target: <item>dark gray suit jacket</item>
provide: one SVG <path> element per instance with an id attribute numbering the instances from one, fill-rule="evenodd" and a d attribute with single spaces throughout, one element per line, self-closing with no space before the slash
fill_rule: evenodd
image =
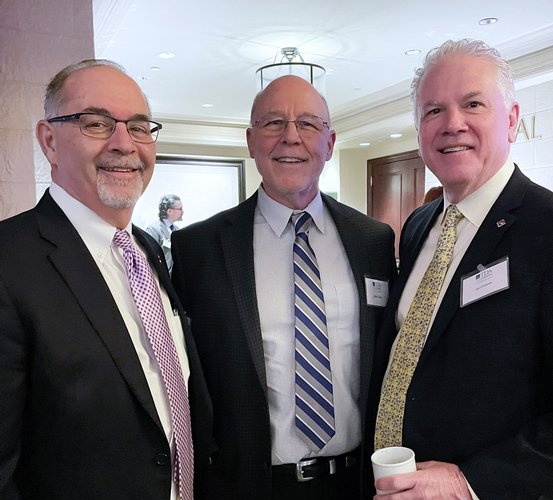
<path id="1" fill-rule="evenodd" d="M 78 233 L 47 192 L 34 209 L 0 223 L 0 498 L 81 499 L 168 499 L 171 481 L 170 450 L 137 355 L 116 304 L 100 271 Z M 211 431 L 212 410 L 196 349 L 185 315 L 175 295 L 159 248 L 145 232 L 135 227 L 133 231 L 156 270 L 173 306 L 181 314 L 191 372 L 189 383 L 196 465 L 199 476 L 206 469 L 213 449 Z"/>
<path id="2" fill-rule="evenodd" d="M 402 443 L 415 450 L 417 461 L 436 460 L 458 464 L 480 499 L 531 499 L 553 489 L 553 193 L 533 183 L 517 169 L 491 209 L 463 257 L 439 308 L 407 394 Z M 400 247 L 400 275 L 389 301 L 384 326 L 379 335 L 369 408 L 375 411 L 391 345 L 397 333 L 394 320 L 400 296 L 423 243 L 443 206 L 443 197 L 416 210 L 407 221 L 402 232 Z M 488 265 L 505 256 L 509 257 L 510 288 L 460 308 L 461 277 L 476 270 L 479 264 Z"/>
<path id="3" fill-rule="evenodd" d="M 173 263 L 173 281 L 190 319 L 214 406 L 214 434 L 221 453 L 213 465 L 213 475 L 204 497 L 212 499 L 269 499 L 271 495 L 271 441 L 264 355 L 255 287 L 253 238 L 253 221 L 257 198 L 256 193 L 246 201 L 205 221 L 187 227 L 172 234 Z M 382 309 L 366 306 L 364 276 L 378 277 L 393 282 L 396 273 L 393 247 L 394 235 L 389 227 L 323 195 L 323 199 L 334 221 L 347 254 L 358 287 L 360 309 L 361 375 L 361 406 L 364 416 L 372 363 L 374 337 L 382 315 Z"/>

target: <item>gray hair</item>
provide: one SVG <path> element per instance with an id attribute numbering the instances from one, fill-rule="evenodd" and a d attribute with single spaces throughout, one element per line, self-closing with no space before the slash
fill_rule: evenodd
<path id="1" fill-rule="evenodd" d="M 165 194 L 161 199 L 159 205 L 159 219 L 162 220 L 167 218 L 167 212 L 169 208 L 174 208 L 177 202 L 182 200 L 179 196 L 172 194 Z"/>
<path id="2" fill-rule="evenodd" d="M 422 67 L 416 69 L 414 78 L 411 84 L 411 98 L 415 122 L 417 129 L 420 123 L 419 98 L 421 83 L 428 69 L 450 55 L 465 55 L 477 57 L 484 57 L 494 63 L 497 69 L 497 83 L 507 109 L 510 109 L 515 101 L 515 92 L 511 68 L 508 63 L 495 48 L 489 46 L 481 40 L 462 39 L 457 41 L 451 40 L 446 41 L 440 46 L 430 50 L 426 56 Z"/>
<path id="3" fill-rule="evenodd" d="M 44 111 L 46 119 L 54 117 L 57 113 L 64 99 L 63 87 L 67 79 L 74 73 L 83 69 L 95 67 L 110 67 L 126 75 L 127 74 L 123 66 L 113 61 L 105 59 L 86 59 L 74 64 L 67 66 L 58 72 L 51 80 L 48 84 L 45 92 L 44 103 Z M 148 109 L 149 114 L 150 112 L 149 104 L 146 97 L 144 96 Z"/>

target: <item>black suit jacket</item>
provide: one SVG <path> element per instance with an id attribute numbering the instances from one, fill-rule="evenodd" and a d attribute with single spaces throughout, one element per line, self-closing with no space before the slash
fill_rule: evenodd
<path id="1" fill-rule="evenodd" d="M 415 450 L 417 461 L 436 460 L 458 464 L 480 499 L 532 499 L 553 487 L 553 193 L 533 183 L 517 169 L 486 217 L 462 259 L 440 306 L 420 358 L 407 394 L 402 442 Z M 424 242 L 437 216 L 441 213 L 443 202 L 442 198 L 414 211 L 404 226 L 400 244 L 400 276 L 388 303 L 385 324 L 379 336 L 374 376 L 371 389 L 371 408 L 376 411 L 381 383 L 392 343 L 397 333 L 394 317 L 404 286 Z M 505 256 L 509 257 L 510 288 L 460 308 L 461 277 L 476 270 L 479 263 L 485 266 Z"/>
<path id="2" fill-rule="evenodd" d="M 185 228 L 172 234 L 173 268 L 173 282 L 189 316 L 213 401 L 215 438 L 221 453 L 214 462 L 213 477 L 206 491 L 206 498 L 221 500 L 226 498 L 263 500 L 271 498 L 271 441 L 264 354 L 255 287 L 253 237 L 253 221 L 257 198 L 256 193 L 240 205 L 204 221 Z M 361 359 L 360 363 L 362 400 L 360 404 L 364 414 L 372 363 L 374 336 L 382 315 L 382 309 L 366 306 L 364 275 L 393 281 L 396 272 L 393 249 L 394 234 L 389 227 L 323 195 L 323 199 L 334 221 L 347 254 L 359 292 Z"/>
<path id="3" fill-rule="evenodd" d="M 170 451 L 137 355 L 116 304 L 95 262 L 73 226 L 47 192 L 35 208 L 0 224 L 0 498 L 81 499 L 111 499 L 134 498 L 158 500 L 169 497 L 171 477 Z M 207 466 L 211 449 L 211 406 L 193 339 L 185 319 L 183 326 L 191 372 L 189 382 L 196 464 L 199 475 Z M 134 226 L 133 231 L 156 270 L 175 308 L 186 318 L 172 287 L 159 246 L 143 231 Z"/>

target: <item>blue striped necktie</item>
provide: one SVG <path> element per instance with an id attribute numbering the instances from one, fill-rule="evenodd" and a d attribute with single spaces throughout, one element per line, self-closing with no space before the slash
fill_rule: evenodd
<path id="1" fill-rule="evenodd" d="M 308 232 L 312 222 L 311 216 L 305 211 L 291 215 L 296 235 L 293 250 L 295 305 L 295 375 L 296 429 L 299 436 L 312 450 L 317 451 L 324 447 L 335 433 L 333 393 L 325 308 L 320 276 L 316 258 L 308 239 Z"/>

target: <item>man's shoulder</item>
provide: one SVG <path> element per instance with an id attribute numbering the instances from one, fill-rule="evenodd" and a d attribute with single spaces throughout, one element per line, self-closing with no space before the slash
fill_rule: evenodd
<path id="1" fill-rule="evenodd" d="M 145 231 L 150 234 L 155 233 L 155 234 L 159 233 L 161 229 L 161 225 L 162 221 L 161 222 L 159 219 L 154 221 L 146 227 Z"/>
<path id="2" fill-rule="evenodd" d="M 26 239 L 31 234 L 36 233 L 36 228 L 35 207 L 29 210 L 0 221 L 0 246 L 7 245 L 13 248 L 14 241 L 22 238 Z"/>
<path id="3" fill-rule="evenodd" d="M 248 225 L 253 225 L 253 220 L 256 203 L 250 198 L 233 207 L 217 213 L 204 220 L 193 223 L 172 234 L 173 238 L 178 237 L 182 237 L 186 235 L 217 232 L 223 228 L 233 224 Z"/>
<path id="4" fill-rule="evenodd" d="M 387 224 L 374 218 L 369 216 L 350 206 L 340 202 L 327 195 L 323 195 L 323 200 L 327 207 L 333 219 L 338 226 L 341 221 L 346 221 L 353 227 L 362 232 L 370 231 L 371 232 L 388 232 L 392 231 L 391 227 Z"/>

